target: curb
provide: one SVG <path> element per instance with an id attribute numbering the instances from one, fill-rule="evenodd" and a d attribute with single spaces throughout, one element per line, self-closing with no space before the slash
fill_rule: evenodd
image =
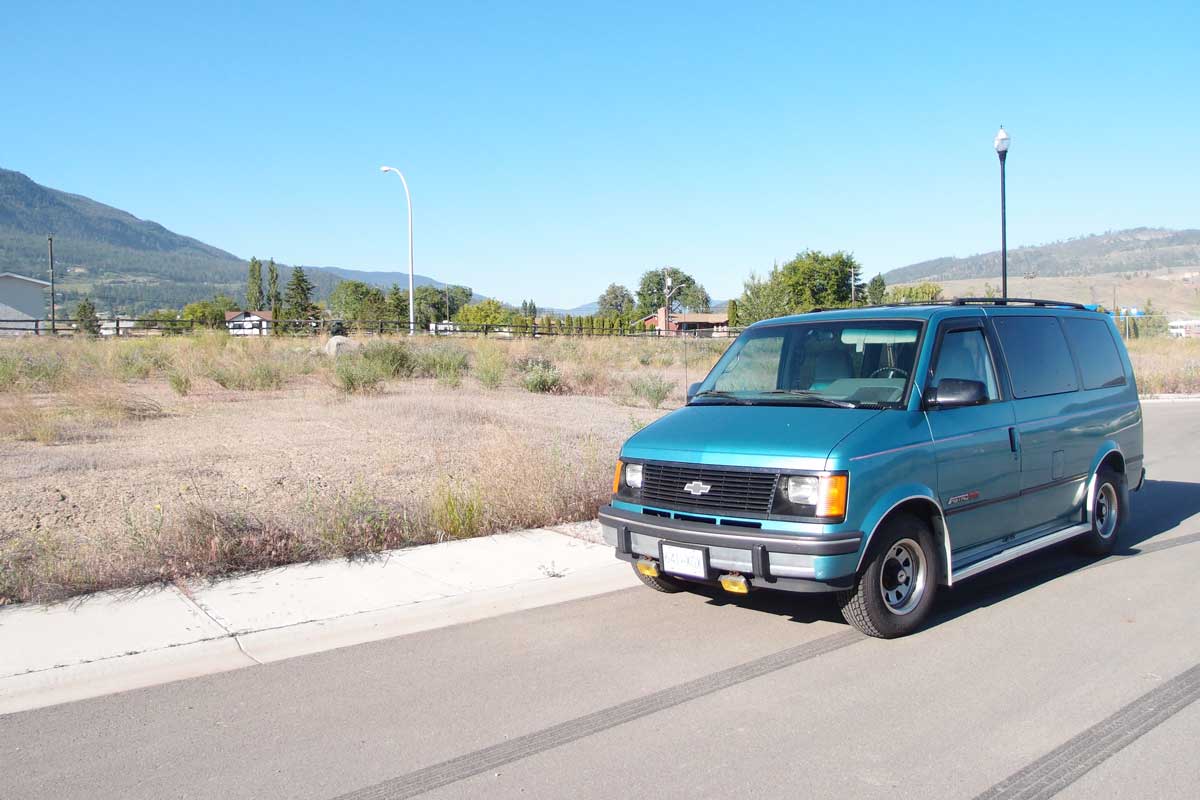
<path id="1" fill-rule="evenodd" d="M 161 684 L 468 622 L 633 587 L 637 580 L 625 564 L 614 558 L 609 547 L 589 540 L 599 535 L 598 523 L 590 522 L 437 544 L 386 553 L 365 563 L 339 559 L 251 573 L 213 583 L 201 582 L 152 590 L 99 593 L 50 606 L 19 605 L 0 609 L 0 715 Z"/>

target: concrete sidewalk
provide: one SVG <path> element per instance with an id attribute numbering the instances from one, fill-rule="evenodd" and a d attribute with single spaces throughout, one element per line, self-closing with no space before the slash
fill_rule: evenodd
<path id="1" fill-rule="evenodd" d="M 134 591 L 101 593 L 50 606 L 18 606 L 0 609 L 0 715 L 381 639 L 626 588 L 637 583 L 630 569 L 599 541 L 599 526 L 593 522 L 470 539 L 390 552 L 366 561 L 333 560 L 260 572 L 226 580 Z"/>

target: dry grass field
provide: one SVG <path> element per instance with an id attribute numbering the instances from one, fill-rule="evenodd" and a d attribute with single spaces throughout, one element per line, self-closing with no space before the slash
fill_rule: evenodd
<path id="1" fill-rule="evenodd" d="M 408 545 L 589 518 L 608 495 L 613 460 L 623 438 L 681 402 L 686 379 L 682 342 L 622 339 L 376 341 L 335 360 L 324 355 L 318 342 L 290 339 L 238 339 L 218 334 L 200 337 L 112 341 L 36 338 L 0 341 L 0 602 L 52 599 L 82 592 L 337 556 L 354 557 Z M 687 377 L 694 381 L 705 373 L 728 342 L 689 342 Z"/>
<path id="2" fill-rule="evenodd" d="M 0 340 L 0 602 L 56 599 L 82 592 L 340 556 L 361 557 L 396 547 L 589 518 L 608 495 L 613 458 L 625 437 L 682 402 L 685 381 L 702 378 L 728 341 L 690 341 L 686 366 L 682 340 L 557 338 L 542 340 L 376 340 L 335 361 L 322 353 L 319 341 L 212 336 L 112 341 L 36 338 Z M 1129 343 L 1142 392 L 1200 392 L 1200 340 L 1143 339 Z"/>

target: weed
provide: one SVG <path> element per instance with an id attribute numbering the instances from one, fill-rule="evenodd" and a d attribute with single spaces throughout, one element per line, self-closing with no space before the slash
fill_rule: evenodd
<path id="1" fill-rule="evenodd" d="M 476 355 L 474 369 L 474 374 L 485 388 L 492 389 L 498 388 L 503 382 L 507 371 L 506 359 L 501 349 L 495 345 L 481 346 Z"/>
<path id="2" fill-rule="evenodd" d="M 659 375 L 642 375 L 633 379 L 630 384 L 630 388 L 634 396 L 641 398 L 653 409 L 658 409 L 674 389 L 674 384 Z"/>
<path id="3" fill-rule="evenodd" d="M 189 394 L 192 385 L 190 376 L 183 372 L 173 370 L 167 374 L 168 382 L 172 390 L 179 396 L 185 396 Z"/>
<path id="4" fill-rule="evenodd" d="M 478 491 L 471 487 L 456 486 L 444 480 L 434 493 L 432 511 L 433 522 L 437 529 L 450 538 L 469 538 L 477 535 L 481 532 L 482 524 L 483 506 Z"/>

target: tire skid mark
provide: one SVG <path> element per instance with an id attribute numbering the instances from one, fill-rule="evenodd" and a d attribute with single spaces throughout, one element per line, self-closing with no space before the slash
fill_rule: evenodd
<path id="1" fill-rule="evenodd" d="M 1112 756 L 1200 698 L 1200 663 L 1133 701 L 1109 717 L 1084 731 L 1049 753 L 1014 773 L 978 796 L 975 800 L 996 800 L 1001 799 L 1041 800 L 1052 797 Z"/>
<path id="2" fill-rule="evenodd" d="M 619 704 L 534 732 L 387 780 L 379 784 L 342 795 L 338 800 L 398 800 L 410 798 L 638 719 L 841 649 L 867 639 L 856 631 L 848 630 L 833 634 Z"/>

